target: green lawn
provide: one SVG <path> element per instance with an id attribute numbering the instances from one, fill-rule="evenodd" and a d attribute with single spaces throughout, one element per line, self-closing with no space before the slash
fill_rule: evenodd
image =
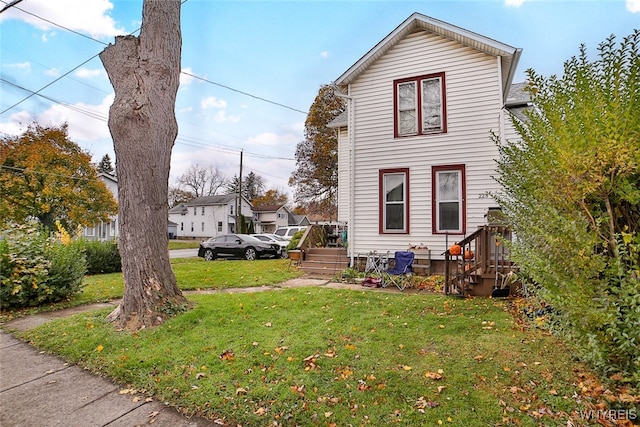
<path id="1" fill-rule="evenodd" d="M 579 415 L 587 409 L 582 385 L 589 374 L 571 358 L 571 350 L 562 342 L 537 329 L 524 327 L 509 312 L 511 302 L 483 298 L 459 299 L 432 294 L 328 289 L 323 287 L 287 289 L 253 293 L 189 295 L 196 307 L 156 328 L 135 333 L 117 332 L 104 321 L 107 311 L 92 312 L 49 323 L 22 335 L 37 346 L 116 380 L 131 393 L 148 394 L 181 408 L 185 412 L 249 426 L 314 426 L 381 425 L 521 426 L 556 425 L 591 425 Z M 208 286 L 233 286 L 237 281 L 256 285 L 267 278 L 261 271 L 238 273 L 242 261 L 196 262 L 175 262 L 176 274 L 193 288 Z M 97 276 L 89 287 L 101 280 Z"/>
<path id="2" fill-rule="evenodd" d="M 172 267 L 176 276 L 180 289 L 185 290 L 234 288 L 241 287 L 251 287 L 276 284 L 301 275 L 301 271 L 291 265 L 287 259 L 268 259 L 251 261 L 241 260 L 227 260 L 205 261 L 200 258 L 176 258 L 171 260 Z M 104 302 L 123 297 L 123 278 L 122 273 L 113 273 L 100 275 L 86 276 L 83 283 L 85 285 L 81 293 L 76 295 L 69 300 L 54 304 L 12 312 L 1 312 L 0 317 L 0 322 L 8 320 L 13 317 L 77 306 L 98 302 Z"/>
<path id="3" fill-rule="evenodd" d="M 243 260 L 226 260 L 206 261 L 201 258 L 177 258 L 170 261 L 181 290 L 212 289 L 251 287 L 276 284 L 301 275 L 298 269 L 289 265 L 289 261 L 285 259 L 269 259 L 249 261 Z M 82 304 L 119 298 L 123 295 L 123 280 L 122 273 L 116 273 L 103 275 L 87 276 L 84 281 L 86 285 L 82 294 L 72 300 L 77 303 Z"/>

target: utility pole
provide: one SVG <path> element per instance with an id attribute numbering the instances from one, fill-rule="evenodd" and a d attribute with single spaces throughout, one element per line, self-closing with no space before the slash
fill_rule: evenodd
<path id="1" fill-rule="evenodd" d="M 236 216 L 235 220 L 236 224 L 236 233 L 242 233 L 241 225 L 240 220 L 242 204 L 242 180 L 243 158 L 243 150 L 241 150 L 240 157 L 240 165 L 239 178 L 237 190 L 236 205 Z"/>

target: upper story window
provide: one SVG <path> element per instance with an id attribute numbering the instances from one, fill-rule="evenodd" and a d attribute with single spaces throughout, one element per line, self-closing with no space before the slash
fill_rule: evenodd
<path id="1" fill-rule="evenodd" d="M 395 122 L 394 131 L 395 137 L 420 135 L 446 132 L 445 77 L 444 73 L 428 75 L 398 80 L 394 82 L 394 118 Z"/>
<path id="2" fill-rule="evenodd" d="M 205 208 L 206 207 L 202 206 L 201 211 L 201 215 L 205 215 Z"/>

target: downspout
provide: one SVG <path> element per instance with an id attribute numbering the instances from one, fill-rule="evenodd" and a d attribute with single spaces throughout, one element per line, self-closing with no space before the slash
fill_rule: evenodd
<path id="1" fill-rule="evenodd" d="M 347 138 L 349 150 L 349 206 L 347 221 L 348 238 L 347 236 L 350 265 L 353 268 L 355 259 L 354 249 L 355 223 L 354 219 L 355 215 L 355 157 L 354 153 L 355 149 L 354 144 L 355 134 L 354 129 L 355 107 L 355 100 L 351 95 L 351 84 L 348 84 L 347 95 L 336 92 L 337 96 L 347 99 L 348 103 L 347 112 Z"/>
<path id="2" fill-rule="evenodd" d="M 506 107 L 506 99 L 504 95 L 504 89 L 502 84 L 500 84 L 500 98 L 501 106 L 499 110 L 499 125 L 500 141 L 502 146 L 505 142 L 505 138 L 504 133 L 505 135 L 504 116 L 504 110 Z M 502 67 L 501 65 L 502 59 L 501 55 L 496 57 L 497 62 L 498 80 L 500 82 L 502 82 Z"/>
<path id="3" fill-rule="evenodd" d="M 350 159 L 350 182 L 349 187 L 350 191 L 349 195 L 350 199 L 348 220 L 349 222 L 348 235 L 350 262 L 351 267 L 354 267 L 355 254 L 354 253 L 355 243 L 354 245 L 355 237 L 355 128 L 354 124 L 355 114 L 355 100 L 351 96 L 351 84 L 348 85 L 349 102 L 348 117 L 347 116 L 348 126 L 348 135 Z"/>

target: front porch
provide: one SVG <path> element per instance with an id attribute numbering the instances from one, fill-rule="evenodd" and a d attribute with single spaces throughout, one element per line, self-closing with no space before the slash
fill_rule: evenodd
<path id="1" fill-rule="evenodd" d="M 478 228 L 475 232 L 456 244 L 460 247 L 460 253 L 453 254 L 450 247 L 444 254 L 444 260 L 433 260 L 429 249 L 425 247 L 409 247 L 415 254 L 413 273 L 422 276 L 428 276 L 432 274 L 442 274 L 445 279 L 444 293 L 448 295 L 463 296 L 507 296 L 515 291 L 516 284 L 513 280 L 517 268 L 510 259 L 510 252 L 505 242 L 511 240 L 512 235 L 508 227 L 501 225 L 486 225 Z M 364 271 L 368 254 L 360 254 L 354 257 L 354 265 L 350 265 L 349 255 L 346 249 L 328 237 L 330 233 L 322 226 L 312 225 L 307 228 L 297 247 L 300 257 L 299 266 L 309 277 L 326 279 L 338 276 L 345 268 L 352 267 L 359 271 Z M 394 253 L 379 252 L 392 259 Z"/>
<path id="2" fill-rule="evenodd" d="M 463 297 L 467 295 L 480 296 L 507 296 L 513 293 L 517 284 L 515 280 L 517 268 L 510 258 L 510 252 L 505 242 L 511 240 L 512 234 L 508 227 L 501 225 L 488 225 L 479 227 L 475 232 L 445 251 L 445 294 Z"/>

